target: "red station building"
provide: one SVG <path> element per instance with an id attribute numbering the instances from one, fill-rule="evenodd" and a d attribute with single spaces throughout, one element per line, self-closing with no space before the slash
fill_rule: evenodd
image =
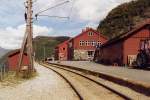
<path id="1" fill-rule="evenodd" d="M 77 34 L 77 36 L 66 41 L 58 45 L 55 49 L 55 59 L 58 60 L 58 59 L 61 60 L 88 60 L 93 59 L 95 50 L 97 45 L 99 45 L 104 44 L 107 40 L 107 38 L 95 30 L 91 28 L 87 28 L 83 30 L 82 31 L 78 36 Z"/>
<path id="2" fill-rule="evenodd" d="M 16 51 L 11 51 L 13 52 L 9 53 L 7 61 L 9 68 L 10 71 L 15 71 L 17 68 L 19 60 L 20 52 L 20 50 L 14 50 Z M 22 66 L 28 66 L 29 64 L 29 58 L 28 58 L 26 53 L 24 53 L 23 57 Z"/>
<path id="3" fill-rule="evenodd" d="M 95 53 L 94 60 L 99 62 L 102 63 L 111 65 L 115 64 L 120 65 L 132 65 L 132 64 L 136 59 L 137 54 L 139 53 L 140 45 L 140 41 L 150 38 L 150 21 L 147 21 L 140 25 L 136 28 L 129 32 L 125 34 L 123 34 L 115 38 L 110 40 L 106 43 L 101 46 L 101 47 L 96 49 Z"/>

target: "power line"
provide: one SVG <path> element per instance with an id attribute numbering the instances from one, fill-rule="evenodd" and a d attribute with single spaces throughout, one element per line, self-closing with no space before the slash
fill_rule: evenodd
<path id="1" fill-rule="evenodd" d="M 55 6 L 50 7 L 44 10 L 40 11 L 37 13 L 36 12 L 36 16 L 39 15 L 39 14 L 52 9 L 65 4 L 70 2 L 68 1 L 67 1 L 60 3 L 55 5 Z"/>
<path id="2" fill-rule="evenodd" d="M 71 18 L 71 14 L 72 14 L 75 3 L 75 0 L 71 1 L 73 2 L 72 5 L 72 6 L 69 13 L 69 18 Z"/>
<path id="3" fill-rule="evenodd" d="M 34 0 L 33 3 L 37 2 L 39 0 Z"/>
<path id="4" fill-rule="evenodd" d="M 40 16 L 44 16 L 49 17 L 60 18 L 65 19 L 69 19 L 69 17 L 56 16 L 44 15 L 37 15 Z"/>

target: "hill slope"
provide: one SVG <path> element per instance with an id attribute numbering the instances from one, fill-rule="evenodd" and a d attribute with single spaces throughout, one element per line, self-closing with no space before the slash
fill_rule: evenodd
<path id="1" fill-rule="evenodd" d="M 39 36 L 35 38 L 33 44 L 33 48 L 34 46 L 36 60 L 40 60 L 44 59 L 44 48 L 45 50 L 45 57 L 49 57 L 53 55 L 54 55 L 54 50 L 57 45 L 62 42 L 69 39 L 69 37 L 62 36 L 58 37 L 49 37 Z"/>
<path id="2" fill-rule="evenodd" d="M 6 49 L 0 47 L 0 58 L 8 52 L 10 51 Z"/>
<path id="3" fill-rule="evenodd" d="M 129 31 L 134 28 L 134 27 L 138 25 L 136 24 L 148 18 L 150 18 L 150 0 L 138 0 L 134 1 L 127 3 L 121 5 L 116 8 L 113 9 L 108 15 L 99 25 L 97 29 L 100 32 L 110 38 L 116 37 L 117 35 L 128 32 Z"/>

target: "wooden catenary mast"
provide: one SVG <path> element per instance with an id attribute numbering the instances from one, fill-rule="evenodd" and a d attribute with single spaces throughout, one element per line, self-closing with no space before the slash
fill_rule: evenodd
<path id="1" fill-rule="evenodd" d="M 20 56 L 18 64 L 18 67 L 16 71 L 16 75 L 18 76 L 21 68 L 22 66 L 23 56 L 26 51 L 27 53 L 28 58 L 29 56 L 29 62 L 28 71 L 29 73 L 27 74 L 31 74 L 32 70 L 34 69 L 33 66 L 33 48 L 32 44 L 33 34 L 33 23 L 32 18 L 33 20 L 32 16 L 33 12 L 32 7 L 32 0 L 27 0 L 25 4 L 27 4 L 26 9 L 25 17 L 26 23 L 26 28 L 25 35 L 23 41 L 22 46 L 20 50 Z"/>
<path id="2" fill-rule="evenodd" d="M 24 53 L 27 52 L 27 55 L 29 59 L 28 74 L 31 74 L 34 68 L 33 55 L 33 19 L 32 15 L 33 17 L 33 12 L 32 8 L 33 2 L 32 0 L 27 0 L 25 4 L 26 10 L 25 14 L 24 17 L 25 15 L 26 25 L 26 29 L 23 41 L 22 46 L 20 50 L 20 55 L 18 65 L 16 72 L 16 76 L 19 76 L 19 73 L 22 68 L 22 64 L 23 58 Z M 38 16 L 44 16 L 49 17 L 62 18 L 69 19 L 69 17 L 53 16 L 45 15 L 41 15 L 41 13 L 46 12 L 44 11 L 50 10 L 57 7 L 65 4 L 69 2 L 68 0 L 66 1 L 65 1 L 61 3 L 57 4 L 53 6 L 38 12 L 38 13 L 35 14 L 36 20 Z M 35 2 L 38 0 L 33 1 Z"/>

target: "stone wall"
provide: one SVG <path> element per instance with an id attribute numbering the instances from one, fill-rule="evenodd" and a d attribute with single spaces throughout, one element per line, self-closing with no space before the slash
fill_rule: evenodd
<path id="1" fill-rule="evenodd" d="M 91 59 L 88 55 L 88 51 L 86 50 L 74 50 L 74 60 L 90 60 L 94 58 L 92 57 Z"/>

